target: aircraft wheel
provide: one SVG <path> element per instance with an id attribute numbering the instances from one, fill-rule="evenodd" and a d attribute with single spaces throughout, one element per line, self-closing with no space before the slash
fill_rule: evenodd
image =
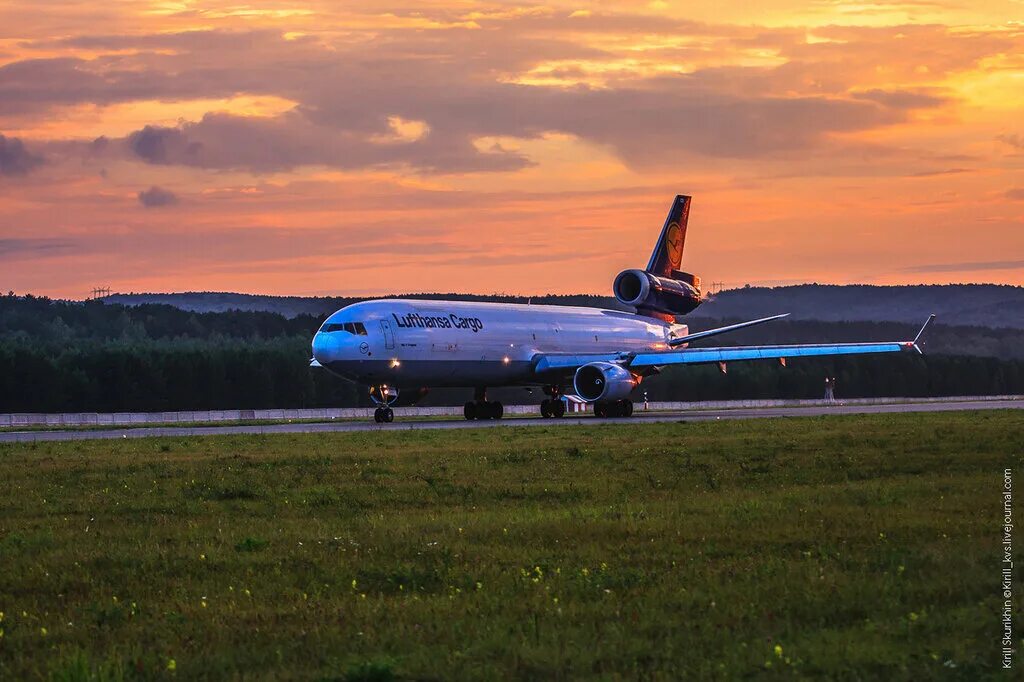
<path id="1" fill-rule="evenodd" d="M 491 405 L 491 418 L 496 420 L 500 420 L 503 416 L 503 407 L 502 403 L 498 402 L 492 402 Z"/>
<path id="2" fill-rule="evenodd" d="M 473 420 L 477 418 L 477 406 L 475 402 L 470 401 L 464 404 L 464 415 L 466 420 Z"/>
<path id="3" fill-rule="evenodd" d="M 389 423 L 393 422 L 394 418 L 394 414 L 392 408 L 384 408 L 382 414 L 382 419 L 385 423 Z"/>
<path id="4" fill-rule="evenodd" d="M 552 409 L 552 413 L 555 418 L 560 418 L 564 417 L 566 410 L 566 405 L 564 401 L 559 399 L 553 401 Z"/>
<path id="5" fill-rule="evenodd" d="M 631 400 L 627 399 L 622 401 L 621 416 L 626 417 L 632 416 L 634 410 L 634 406 Z"/>
<path id="6" fill-rule="evenodd" d="M 551 401 L 550 399 L 544 399 L 541 404 L 540 408 L 541 410 L 541 414 L 543 418 L 551 418 L 553 415 Z"/>
<path id="7" fill-rule="evenodd" d="M 381 423 L 383 420 L 382 412 L 381 408 L 376 408 L 374 412 L 374 421 L 377 423 Z"/>

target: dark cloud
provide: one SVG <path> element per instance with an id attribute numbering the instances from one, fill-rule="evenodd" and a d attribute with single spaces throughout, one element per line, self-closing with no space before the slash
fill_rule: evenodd
<path id="1" fill-rule="evenodd" d="M 708 91 L 701 82 L 686 75 L 645 80 L 629 88 L 605 89 L 578 88 L 560 89 L 501 83 L 436 86 L 434 80 L 421 74 L 421 82 L 386 88 L 362 87 L 358 108 L 353 108 L 349 90 L 311 95 L 306 105 L 276 117 L 247 117 L 214 113 L 173 128 L 149 126 L 129 135 L 123 142 L 129 156 L 149 163 L 270 172 L 314 164 L 345 169 L 404 164 L 435 173 L 518 169 L 530 163 L 525 157 L 496 146 L 478 150 L 473 141 L 481 137 L 535 138 L 550 132 L 566 133 L 614 149 L 620 157 L 633 166 L 672 166 L 680 153 L 724 157 L 753 158 L 807 149 L 830 133 L 861 130 L 904 120 L 905 112 L 870 101 L 822 97 L 746 97 Z M 388 139 L 388 114 L 426 123 L 430 130 L 417 140 Z"/>
<path id="2" fill-rule="evenodd" d="M 1001 134 L 996 136 L 996 140 L 1018 149 L 1024 149 L 1024 137 L 1016 134 Z"/>
<path id="3" fill-rule="evenodd" d="M 136 56 L 104 56 L 89 60 L 67 57 L 25 60 L 0 66 L 0 116 L 44 112 L 54 107 L 87 103 L 105 105 L 151 99 L 173 100 L 180 99 L 229 97 L 242 92 L 253 94 L 268 94 L 288 90 L 287 68 L 271 63 L 248 69 L 235 57 L 217 55 L 215 66 L 203 65 L 202 55 L 216 53 L 213 45 L 210 52 L 198 51 L 181 55 L 167 54 L 144 54 Z"/>
<path id="4" fill-rule="evenodd" d="M 950 175 L 954 175 L 975 172 L 971 169 L 965 168 L 950 168 L 945 169 L 922 171 L 910 174 L 908 177 L 928 177 Z"/>
<path id="5" fill-rule="evenodd" d="M 124 138 L 122 147 L 130 157 L 154 164 L 171 164 L 213 169 L 243 169 L 255 172 L 273 172 L 311 165 L 350 169 L 397 164 L 408 164 L 424 170 L 443 172 L 458 172 L 519 169 L 531 163 L 518 153 L 503 151 L 479 152 L 465 132 L 428 133 L 416 140 L 376 140 L 375 135 L 386 135 L 389 131 L 385 119 L 376 131 L 357 132 L 318 124 L 299 112 L 290 112 L 277 117 L 248 117 L 225 114 L 208 114 L 199 121 L 172 128 L 149 126 Z"/>
<path id="6" fill-rule="evenodd" d="M 947 102 L 948 98 L 924 92 L 900 90 L 889 90 L 873 89 L 866 91 L 852 93 L 853 98 L 875 101 L 885 106 L 897 109 L 915 109 L 937 107 Z"/>
<path id="7" fill-rule="evenodd" d="M 0 133 L 0 176 L 9 176 L 24 175 L 42 163 L 42 158 L 29 152 L 20 139 L 6 137 Z"/>
<path id="8" fill-rule="evenodd" d="M 77 246 L 73 241 L 59 238 L 2 238 L 0 242 L 0 259 L 9 260 L 17 258 L 33 258 L 73 249 Z"/>
<path id="9" fill-rule="evenodd" d="M 438 135 L 536 137 L 549 131 L 575 135 L 595 143 L 613 147 L 622 158 L 633 165 L 671 165 L 678 161 L 671 155 L 688 152 L 721 157 L 757 157 L 809 147 L 830 133 L 860 130 L 903 121 L 907 113 L 872 102 L 829 97 L 793 97 L 749 96 L 716 90 L 701 76 L 683 75 L 637 80 L 619 88 L 550 88 L 504 83 L 459 83 L 421 68 L 418 81 L 393 88 L 368 88 L 360 95 L 367 111 L 393 111 L 404 117 L 425 120 Z M 351 98 L 348 92 L 324 89 L 309 96 L 305 112 L 323 126 L 346 126 L 351 118 Z"/>
<path id="10" fill-rule="evenodd" d="M 157 186 L 154 186 L 147 190 L 141 191 L 137 194 L 140 204 L 147 208 L 154 208 L 170 206 L 178 203 L 178 199 L 177 195 L 170 191 Z"/>
<path id="11" fill-rule="evenodd" d="M 201 150 L 202 146 L 199 142 L 189 142 L 182 129 L 152 126 L 146 126 L 141 130 L 131 133 L 126 140 L 128 147 L 132 154 L 148 163 L 157 164 L 183 164 L 190 165 L 190 160 L 196 158 Z M 107 145 L 96 145 L 104 138 L 100 138 L 93 143 L 100 150 Z"/>

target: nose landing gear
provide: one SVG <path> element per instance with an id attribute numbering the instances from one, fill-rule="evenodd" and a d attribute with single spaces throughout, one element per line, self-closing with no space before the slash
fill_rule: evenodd
<path id="1" fill-rule="evenodd" d="M 486 400 L 486 388 L 477 388 L 474 392 L 474 400 L 465 403 L 464 408 L 464 415 L 466 420 L 472 420 L 501 419 L 503 415 L 503 406 L 501 402 L 491 402 Z"/>
<path id="2" fill-rule="evenodd" d="M 374 421 L 377 423 L 391 423 L 394 419 L 394 412 L 390 406 L 398 399 L 399 392 L 397 388 L 382 385 L 370 387 L 370 397 L 373 402 L 378 405 L 374 412 Z"/>

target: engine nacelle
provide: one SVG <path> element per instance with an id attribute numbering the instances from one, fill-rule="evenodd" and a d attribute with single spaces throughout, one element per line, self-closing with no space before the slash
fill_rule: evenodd
<path id="1" fill-rule="evenodd" d="M 702 302 L 699 277 L 679 271 L 673 271 L 674 278 L 659 277 L 641 269 L 632 269 L 621 272 L 614 281 L 613 289 L 616 299 L 621 303 L 638 309 L 674 315 L 682 315 L 691 312 Z"/>
<path id="2" fill-rule="evenodd" d="M 639 379 L 628 370 L 617 364 L 605 362 L 594 362 L 578 367 L 574 377 L 574 387 L 577 395 L 589 402 L 625 399 L 639 383 Z"/>

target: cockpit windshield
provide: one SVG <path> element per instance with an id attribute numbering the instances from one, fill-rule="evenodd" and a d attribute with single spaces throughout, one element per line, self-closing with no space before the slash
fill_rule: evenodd
<path id="1" fill-rule="evenodd" d="M 320 331 L 324 333 L 345 332 L 355 335 L 367 336 L 367 330 L 362 322 L 346 322 L 342 323 L 328 323 L 324 324 Z"/>

